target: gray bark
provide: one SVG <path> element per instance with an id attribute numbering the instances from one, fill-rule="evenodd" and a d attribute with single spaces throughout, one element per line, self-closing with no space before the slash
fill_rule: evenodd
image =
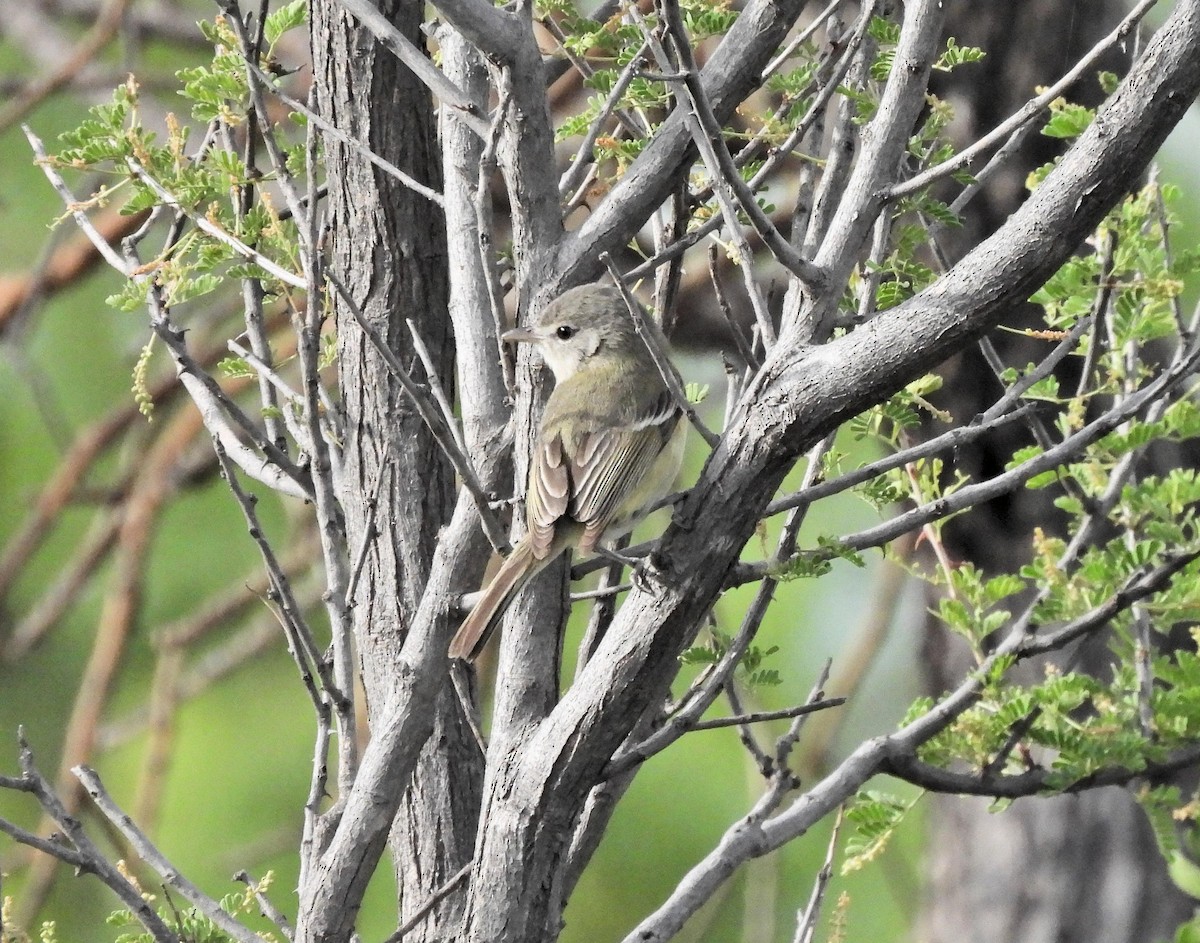
<path id="1" fill-rule="evenodd" d="M 343 502 L 349 548 L 369 547 L 353 601 L 353 627 L 372 730 L 376 733 L 384 708 L 398 695 L 398 657 L 428 582 L 438 532 L 450 518 L 455 496 L 454 472 L 424 423 L 354 319 L 334 295 L 339 345 L 338 364 L 346 433 Z M 449 286 L 444 218 L 436 206 L 373 167 L 363 156 L 328 137 L 326 144 L 331 268 L 343 279 L 364 314 L 406 366 L 417 361 L 406 320 L 412 320 L 436 360 L 442 385 L 452 389 L 455 345 L 447 310 Z M 435 191 L 441 188 L 441 161 L 431 97 L 425 86 L 334 3 L 317 3 L 313 9 L 314 68 L 321 111 L 341 129 Z M 452 689 L 444 682 L 432 708 L 433 734 L 425 741 L 404 793 L 391 837 L 402 919 L 418 907 L 470 858 L 479 797 L 468 770 L 479 765 L 478 747 L 460 723 Z M 420 48 L 423 5 L 408 0 L 380 3 L 380 11 Z M 417 927 L 410 939 L 444 939 L 459 919 L 459 896 L 451 896 Z"/>

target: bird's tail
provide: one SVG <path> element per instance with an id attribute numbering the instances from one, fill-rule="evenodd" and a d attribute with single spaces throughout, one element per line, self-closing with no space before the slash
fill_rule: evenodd
<path id="1" fill-rule="evenodd" d="M 524 539 L 519 541 L 485 589 L 482 596 L 460 626 L 450 645 L 449 656 L 470 661 L 476 658 L 485 645 L 509 601 L 519 588 L 546 563 L 535 558 L 531 540 Z"/>

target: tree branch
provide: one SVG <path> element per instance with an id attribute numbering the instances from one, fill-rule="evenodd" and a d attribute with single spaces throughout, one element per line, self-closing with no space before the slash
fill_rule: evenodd
<path id="1" fill-rule="evenodd" d="M 99 809 L 130 843 L 139 856 L 161 876 L 167 885 L 179 893 L 226 934 L 239 943 L 259 943 L 260 937 L 236 921 L 222 909 L 218 901 L 209 897 L 179 873 L 148 838 L 116 804 L 108 794 L 94 770 L 84 766 L 75 766 L 73 771 Z"/>
<path id="2" fill-rule="evenodd" d="M 1200 764 L 1200 744 L 1182 749 L 1163 761 L 1147 761 L 1143 767 L 1134 769 L 1120 766 L 1103 767 L 1074 782 L 1063 784 L 1057 771 L 1039 767 L 1017 774 L 984 771 L 958 772 L 947 770 L 921 761 L 913 754 L 899 751 L 885 757 L 879 770 L 932 792 L 1014 799 L 1032 796 L 1048 791 L 1074 793 L 1107 786 L 1126 785 L 1136 780 L 1162 781 L 1174 774 Z"/>

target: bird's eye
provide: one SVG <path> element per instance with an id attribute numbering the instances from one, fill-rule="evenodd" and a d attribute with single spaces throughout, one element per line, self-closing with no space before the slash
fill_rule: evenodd
<path id="1" fill-rule="evenodd" d="M 560 325 L 555 332 L 556 336 L 561 340 L 569 340 L 576 332 L 574 328 L 568 325 Z"/>

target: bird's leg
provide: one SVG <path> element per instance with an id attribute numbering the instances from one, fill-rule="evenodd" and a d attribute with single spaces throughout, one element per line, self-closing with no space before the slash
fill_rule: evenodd
<path id="1" fill-rule="evenodd" d="M 630 569 L 630 580 L 635 589 L 646 592 L 654 592 L 656 586 L 666 586 L 661 576 L 662 568 L 653 564 L 648 556 L 632 556 L 621 553 L 610 548 L 597 546 L 594 551 L 597 555 L 614 562 L 620 563 Z"/>
<path id="2" fill-rule="evenodd" d="M 620 564 L 633 570 L 641 566 L 642 561 L 640 557 L 629 556 L 611 548 L 597 545 L 593 548 L 596 555 L 606 559 L 612 562 Z"/>

